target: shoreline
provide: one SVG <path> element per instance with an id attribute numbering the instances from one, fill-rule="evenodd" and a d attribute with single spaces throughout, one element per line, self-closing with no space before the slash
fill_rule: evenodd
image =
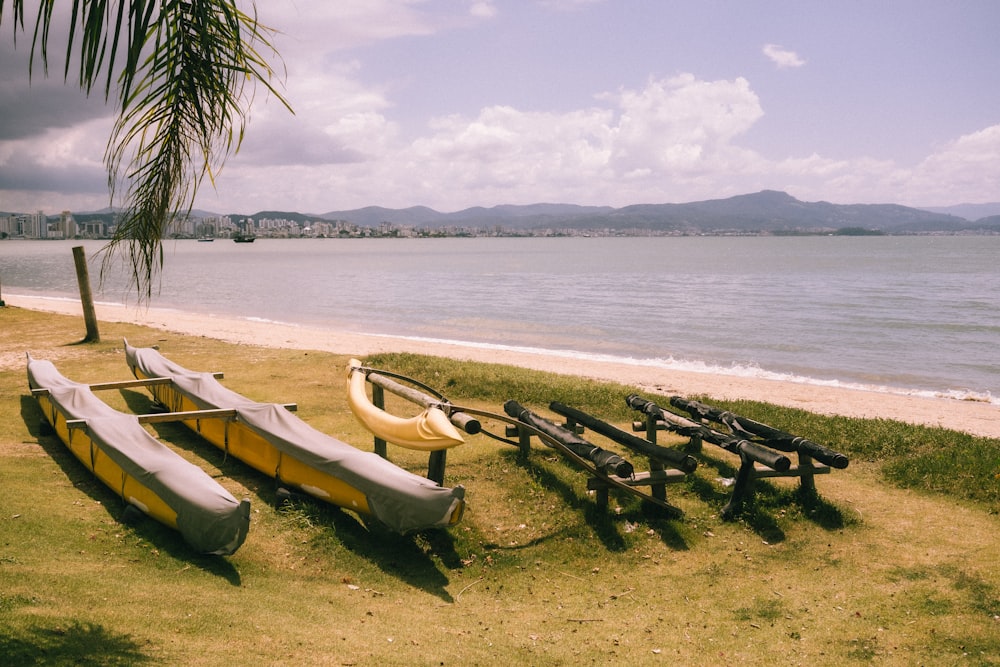
<path id="1" fill-rule="evenodd" d="M 659 394 L 706 395 L 722 399 L 756 400 L 828 415 L 889 419 L 930 426 L 937 426 L 987 437 L 1000 438 L 1000 408 L 988 402 L 868 391 L 860 389 L 665 368 L 638 364 L 624 364 L 597 359 L 583 359 L 531 351 L 511 350 L 383 335 L 352 333 L 280 323 L 202 315 L 167 309 L 97 303 L 94 308 L 99 321 L 131 323 L 166 331 L 264 347 L 315 350 L 360 357 L 387 352 L 406 352 L 464 360 L 502 364 L 631 385 Z M 25 309 L 82 317 L 82 306 L 78 301 L 8 294 L 4 299 L 8 305 Z"/>

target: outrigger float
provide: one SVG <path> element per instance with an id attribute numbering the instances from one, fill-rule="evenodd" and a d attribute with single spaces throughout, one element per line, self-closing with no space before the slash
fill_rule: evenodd
<path id="1" fill-rule="evenodd" d="M 351 358 L 348 368 L 348 404 L 358 421 L 377 437 L 393 444 L 406 448 L 423 451 L 439 451 L 464 443 L 464 438 L 452 423 L 440 404 L 431 401 L 420 414 L 410 418 L 401 418 L 386 412 L 381 406 L 376 406 L 368 396 L 365 387 L 367 378 L 365 368 L 359 360 Z"/>
<path id="2" fill-rule="evenodd" d="M 147 387 L 157 402 L 171 412 L 225 410 L 226 416 L 182 419 L 182 423 L 219 448 L 278 481 L 279 485 L 290 487 L 372 519 L 401 534 L 428 528 L 454 526 L 461 520 L 465 508 L 464 487 L 446 488 L 433 481 L 407 471 L 374 453 L 366 452 L 311 427 L 282 405 L 256 402 L 221 385 L 213 373 L 191 371 L 165 358 L 155 349 L 133 347 L 125 341 L 126 360 L 136 378 L 161 380 Z"/>
<path id="3" fill-rule="evenodd" d="M 50 361 L 33 359 L 29 353 L 27 364 L 29 386 L 49 425 L 80 462 L 127 503 L 163 524 L 178 531 L 193 548 L 201 553 L 227 555 L 234 553 L 244 542 L 249 529 L 251 503 L 246 499 L 238 501 L 206 473 L 157 440 L 142 427 L 142 417 L 117 411 L 95 395 L 91 389 L 112 389 L 136 386 L 137 382 L 111 383 L 88 385 L 75 382 L 63 377 Z"/>

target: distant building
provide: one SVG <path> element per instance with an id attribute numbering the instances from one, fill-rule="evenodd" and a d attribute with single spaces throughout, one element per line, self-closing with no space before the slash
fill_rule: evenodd
<path id="1" fill-rule="evenodd" d="M 65 239 L 72 239 L 78 237 L 78 227 L 75 219 L 72 213 L 65 209 L 60 215 L 59 221 L 56 223 L 57 237 Z"/>

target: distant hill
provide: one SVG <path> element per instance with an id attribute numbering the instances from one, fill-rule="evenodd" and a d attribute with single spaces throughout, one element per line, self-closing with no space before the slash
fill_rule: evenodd
<path id="1" fill-rule="evenodd" d="M 889 232 L 956 231 L 969 228 L 970 222 L 961 217 L 891 204 L 866 204 L 840 205 L 827 202 L 803 202 L 783 192 L 764 191 L 722 199 L 676 204 L 641 204 L 619 208 L 548 204 L 520 206 L 475 207 L 452 213 L 440 213 L 423 206 L 399 210 L 371 207 L 349 211 L 334 211 L 322 215 L 328 219 L 346 220 L 355 224 L 372 226 L 382 222 L 430 227 L 501 225 L 510 229 L 562 228 L 584 230 L 608 229 L 627 230 L 645 229 L 659 231 L 706 232 L 734 231 L 745 232 L 777 232 L 834 230 L 849 227 Z"/>
<path id="2" fill-rule="evenodd" d="M 391 209 L 375 206 L 370 206 L 364 208 L 345 211 L 333 211 L 320 215 L 321 218 L 330 221 L 344 220 L 354 224 L 371 227 L 387 221 L 402 225 L 433 225 L 446 215 L 424 206 L 418 206 L 401 209 Z"/>
<path id="3" fill-rule="evenodd" d="M 978 219 L 973 223 L 981 229 L 1000 230 L 1000 214 Z"/>
<path id="4" fill-rule="evenodd" d="M 923 207 L 923 210 L 951 215 L 959 216 L 971 221 L 977 221 L 985 217 L 991 217 L 1000 215 L 1000 202 L 994 202 L 992 203 L 969 204 L 967 203 L 949 206 L 935 207 Z"/>
<path id="5" fill-rule="evenodd" d="M 563 204 L 551 204 L 542 203 L 529 205 L 501 205 L 490 208 L 474 207 L 451 213 L 442 213 L 426 207 L 420 206 L 403 209 L 391 209 L 375 207 L 324 213 L 322 217 L 328 220 L 344 220 L 358 225 L 376 226 L 384 221 L 400 225 L 424 226 L 437 228 L 449 226 L 472 226 L 479 227 L 497 225 L 513 228 L 524 228 L 548 226 L 552 222 L 571 221 L 583 215 L 605 213 L 615 210 L 610 207 L 591 207 Z"/>

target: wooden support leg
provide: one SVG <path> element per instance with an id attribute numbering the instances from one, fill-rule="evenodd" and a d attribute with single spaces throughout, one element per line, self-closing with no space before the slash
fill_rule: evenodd
<path id="1" fill-rule="evenodd" d="M 809 455 L 798 452 L 798 467 L 800 471 L 800 493 L 804 496 L 815 496 L 817 492 L 816 490 L 814 474 L 810 471 L 813 467 L 813 459 Z"/>
<path id="2" fill-rule="evenodd" d="M 646 440 L 655 445 L 657 442 L 657 420 L 651 416 L 647 416 L 645 421 L 646 425 Z M 666 488 L 664 484 L 656 483 L 651 485 L 650 491 L 650 495 L 659 500 L 666 500 Z M 662 471 L 666 468 L 660 461 L 650 458 L 649 461 L 649 469 L 651 473 Z"/>
<path id="3" fill-rule="evenodd" d="M 603 511 L 607 511 L 609 504 L 609 488 L 607 485 L 603 485 L 596 489 L 596 503 L 598 508 Z"/>
<path id="4" fill-rule="evenodd" d="M 518 438 L 520 454 L 522 458 L 527 459 L 530 453 L 530 443 L 531 433 L 526 429 L 518 426 Z"/>
<path id="5" fill-rule="evenodd" d="M 655 483 L 650 486 L 650 493 L 655 499 L 665 501 L 666 499 L 666 485 L 662 483 Z M 649 470 L 651 474 L 664 471 L 665 467 L 663 463 L 652 458 L 649 458 Z"/>
<path id="6" fill-rule="evenodd" d="M 447 454 L 447 450 L 442 449 L 431 452 L 429 456 L 427 478 L 442 486 L 444 481 L 446 461 Z"/>
<path id="7" fill-rule="evenodd" d="M 721 511 L 721 518 L 728 520 L 734 518 L 741 512 L 746 501 L 752 499 L 755 466 L 754 461 L 745 455 L 741 454 L 741 465 L 736 478 L 734 489 L 729 502 Z"/>
<path id="8" fill-rule="evenodd" d="M 384 391 L 382 387 L 378 385 L 372 384 L 372 404 L 381 409 L 384 409 Z M 374 440 L 374 450 L 376 454 L 385 459 L 388 459 L 387 452 L 387 442 L 375 435 Z"/>

